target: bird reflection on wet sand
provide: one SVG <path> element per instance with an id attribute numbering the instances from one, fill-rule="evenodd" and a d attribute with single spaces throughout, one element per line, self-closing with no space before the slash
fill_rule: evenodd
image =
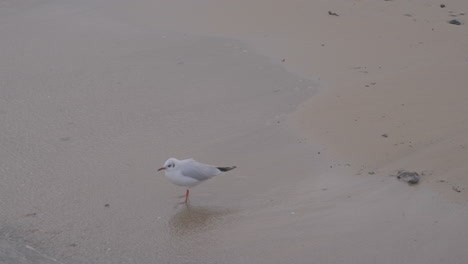
<path id="1" fill-rule="evenodd" d="M 233 213 L 233 211 L 228 209 L 222 208 L 211 208 L 197 207 L 186 205 L 169 220 L 169 226 L 172 236 L 182 236 L 191 235 L 196 233 L 203 232 L 210 230 L 214 228 L 219 224 L 224 221 L 225 216 Z"/>

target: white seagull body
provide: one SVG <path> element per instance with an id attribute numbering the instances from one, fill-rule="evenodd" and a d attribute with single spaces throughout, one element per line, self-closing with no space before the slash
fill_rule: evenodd
<path id="1" fill-rule="evenodd" d="M 185 197 L 185 203 L 187 203 L 189 192 L 189 188 L 193 187 L 204 181 L 209 179 L 215 176 L 231 170 L 237 167 L 236 166 L 230 167 L 218 167 L 210 165 L 200 163 L 192 159 L 179 160 L 174 158 L 170 158 L 165 162 L 163 167 L 159 168 L 158 171 L 165 170 L 165 176 L 174 184 L 180 186 L 186 187 L 187 189 Z"/>

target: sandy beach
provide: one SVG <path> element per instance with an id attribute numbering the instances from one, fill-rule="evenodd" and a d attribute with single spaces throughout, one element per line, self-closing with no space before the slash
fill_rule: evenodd
<path id="1" fill-rule="evenodd" d="M 101 0 L 95 1 L 9 0 L 0 2 L 0 258 L 0 263 L 282 263 L 435 263 L 468 263 L 468 216 L 468 4 L 465 0 L 431 1 L 372 1 L 368 0 L 218 1 Z M 172 185 L 158 170 L 168 157 L 189 158 L 220 166 L 237 166 L 236 170 L 192 188 L 189 205 L 178 205 L 185 189 Z M 419 183 L 411 185 L 396 177 L 400 169 L 420 174 Z"/>

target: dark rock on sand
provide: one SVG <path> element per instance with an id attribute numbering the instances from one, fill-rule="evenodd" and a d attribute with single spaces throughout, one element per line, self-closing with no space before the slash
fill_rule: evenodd
<path id="1" fill-rule="evenodd" d="M 448 21 L 449 24 L 457 25 L 461 25 L 462 23 L 459 21 L 455 19 Z"/>
<path id="2" fill-rule="evenodd" d="M 420 179 L 420 175 L 416 172 L 412 172 L 403 170 L 399 170 L 396 176 L 399 180 L 401 180 L 406 182 L 410 185 L 413 185 L 418 183 Z"/>

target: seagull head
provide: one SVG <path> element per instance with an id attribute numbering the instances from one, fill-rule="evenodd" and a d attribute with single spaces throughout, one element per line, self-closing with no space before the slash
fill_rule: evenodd
<path id="1" fill-rule="evenodd" d="M 178 160 L 174 158 L 170 158 L 163 164 L 165 165 L 157 170 L 159 171 L 164 170 L 169 171 L 174 170 L 176 168 L 176 164 L 177 166 L 179 160 Z"/>

